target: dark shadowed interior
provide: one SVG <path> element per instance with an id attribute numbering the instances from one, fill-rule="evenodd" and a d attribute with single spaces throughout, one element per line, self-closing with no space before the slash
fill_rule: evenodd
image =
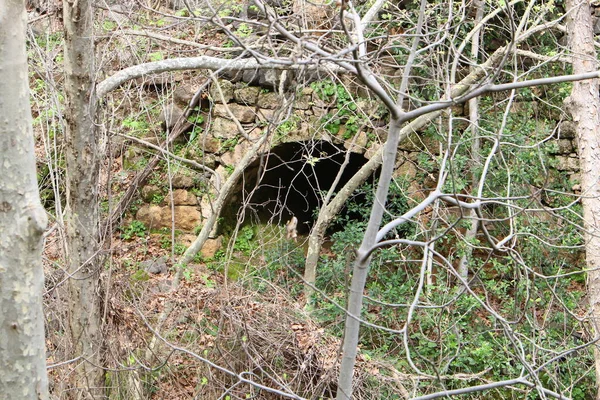
<path id="1" fill-rule="evenodd" d="M 345 148 L 326 141 L 307 141 L 284 143 L 273 148 L 270 153 L 252 163 L 246 170 L 240 186 L 244 185 L 244 191 L 234 191 L 235 195 L 229 201 L 227 220 L 231 220 L 232 213 L 243 213 L 244 221 L 255 221 L 283 224 L 293 215 L 299 219 L 298 232 L 302 234 L 310 231 L 316 212 L 322 204 L 322 200 L 334 181 L 344 161 L 347 152 Z M 368 161 L 362 154 L 351 153 L 343 174 L 336 188 L 340 188 Z M 244 204 L 245 208 L 241 211 Z"/>

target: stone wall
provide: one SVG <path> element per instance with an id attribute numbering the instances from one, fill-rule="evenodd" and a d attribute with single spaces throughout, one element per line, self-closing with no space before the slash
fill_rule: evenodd
<path id="1" fill-rule="evenodd" d="M 195 147 L 188 150 L 185 156 L 215 170 L 222 183 L 256 140 L 265 134 L 266 129 L 272 129 L 272 146 L 287 142 L 296 142 L 314 140 L 323 140 L 343 146 L 353 152 L 370 158 L 385 136 L 384 128 L 374 132 L 360 131 L 356 139 L 345 138 L 343 126 L 335 136 L 323 128 L 322 117 L 327 113 L 335 114 L 337 110 L 320 100 L 312 88 L 304 88 L 298 91 L 289 112 L 282 109 L 283 99 L 275 92 L 240 82 L 234 83 L 228 80 L 221 79 L 209 89 L 210 109 L 203 118 L 204 133 Z M 135 218 L 143 222 L 152 229 L 171 228 L 173 219 L 177 229 L 188 232 L 193 231 L 211 212 L 211 200 L 215 195 L 216 177 L 202 174 L 202 179 L 184 174 L 179 174 L 172 177 L 174 216 L 171 207 L 171 196 L 160 185 L 149 183 L 141 189 L 141 197 L 144 203 L 137 212 Z M 177 99 L 161 117 L 167 127 L 171 128 L 183 112 L 182 105 L 189 101 L 194 93 L 193 88 L 186 88 L 183 81 L 175 93 Z M 378 105 L 374 102 L 363 100 L 357 102 L 357 112 L 367 112 Z M 282 122 L 268 126 L 277 119 Z M 123 164 L 134 164 L 126 160 Z"/>
<path id="2" fill-rule="evenodd" d="M 283 99 L 275 92 L 256 86 L 251 86 L 244 82 L 221 79 L 208 90 L 210 103 L 203 119 L 204 134 L 197 141 L 195 146 L 187 150 L 186 157 L 215 170 L 223 183 L 254 141 L 265 134 L 266 129 L 273 129 L 272 147 L 285 142 L 299 142 L 313 140 L 323 140 L 342 146 L 369 159 L 386 138 L 385 115 L 381 115 L 378 102 L 357 97 L 355 113 L 369 117 L 375 115 L 379 121 L 370 121 L 381 128 L 359 129 L 356 135 L 348 135 L 343 123 L 336 135 L 324 128 L 326 115 L 336 115 L 339 111 L 334 102 L 324 102 L 311 87 L 298 88 L 290 110 L 282 110 Z M 173 195 L 153 183 L 141 188 L 141 196 L 144 202 L 134 217 L 152 228 L 171 228 L 173 221 L 176 229 L 186 232 L 193 232 L 211 212 L 211 201 L 215 196 L 215 176 L 202 174 L 187 175 L 179 173 L 172 178 Z M 403 176 L 412 181 L 411 191 L 417 193 L 433 182 L 415 182 L 418 170 L 418 156 L 425 151 L 433 155 L 439 153 L 439 145 L 436 140 L 415 134 L 400 145 L 400 152 L 395 176 Z M 567 172 L 573 181 L 573 190 L 578 190 L 578 163 L 573 122 L 563 121 L 554 128 L 556 146 L 552 152 L 557 161 L 557 170 Z M 170 119 L 163 117 L 166 126 L 172 125 L 178 116 L 183 114 L 182 105 L 188 103 L 196 90 L 182 80 L 175 92 L 176 101 L 166 114 L 174 117 Z M 462 106 L 454 109 L 455 114 L 467 114 Z M 281 121 L 274 126 L 268 125 L 277 119 Z"/>

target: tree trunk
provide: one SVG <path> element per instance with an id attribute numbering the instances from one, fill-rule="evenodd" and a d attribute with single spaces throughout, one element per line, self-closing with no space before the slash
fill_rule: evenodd
<path id="1" fill-rule="evenodd" d="M 321 248 L 324 238 L 326 230 L 332 220 L 340 211 L 354 191 L 360 187 L 374 172 L 381 163 L 381 151 L 378 151 L 340 190 L 333 199 L 325 204 L 320 211 L 317 219 L 309 235 L 307 256 L 305 264 L 304 279 L 307 284 L 306 295 L 307 305 L 310 305 L 309 297 L 312 292 L 312 285 L 314 285 L 316 278 L 316 272 Z"/>
<path id="2" fill-rule="evenodd" d="M 269 141 L 272 136 L 269 132 L 262 137 L 249 149 L 220 189 L 215 200 L 212 204 L 212 211 L 209 217 L 204 223 L 200 232 L 194 241 L 178 261 L 176 271 L 171 286 L 172 293 L 176 291 L 180 284 L 184 269 L 184 266 L 193 261 L 194 256 L 200 251 L 214 229 L 227 200 L 238 182 L 242 177 L 246 169 L 259 155 L 263 148 L 269 148 Z M 128 375 L 129 387 L 134 388 L 130 391 L 133 400 L 148 398 L 149 394 L 142 389 L 140 383 L 140 374 L 136 373 Z M 146 359 L 149 360 L 154 356 L 161 354 L 160 346 L 162 342 L 154 334 L 146 352 Z M 155 331 L 159 332 L 162 326 L 172 311 L 175 303 L 171 301 L 165 304 L 165 308 L 157 320 Z"/>
<path id="3" fill-rule="evenodd" d="M 370 176 L 374 173 L 382 163 L 383 145 L 372 157 L 338 192 L 328 204 L 320 210 L 318 218 L 309 234 L 309 246 L 305 266 L 304 279 L 309 284 L 314 284 L 316 277 L 316 270 L 324 234 L 333 217 L 339 213 L 352 193 Z M 500 61 L 505 50 L 501 48 L 496 51 L 486 62 L 473 71 L 451 90 L 450 97 L 455 98 L 461 96 L 469 90 L 471 86 L 479 82 L 485 75 L 486 70 L 495 67 Z M 405 140 L 409 135 L 419 131 L 427 124 L 439 116 L 442 111 L 434 111 L 417 118 L 402 128 L 399 135 L 399 142 Z"/>
<path id="4" fill-rule="evenodd" d="M 476 171 L 480 164 L 481 160 L 480 149 L 479 126 L 479 99 L 476 97 L 468 101 L 469 109 L 469 120 L 472 139 L 471 150 L 472 157 L 471 172 L 471 185 L 474 197 L 478 195 L 477 190 L 479 181 Z M 465 239 L 466 245 L 464 254 L 460 259 L 457 272 L 464 281 L 468 280 L 469 265 L 472 258 L 473 249 L 472 245 L 476 238 L 479 225 L 477 214 L 475 209 L 468 210 L 468 219 L 471 223 L 465 234 Z M 471 49 L 471 58 L 477 63 L 479 51 L 479 45 L 481 29 L 473 34 Z M 483 17 L 484 7 L 484 2 L 481 0 L 475 0 L 472 6 L 476 8 L 476 14 L 474 22 L 475 26 L 479 25 Z M 472 71 L 476 68 L 472 66 Z"/>
<path id="5" fill-rule="evenodd" d="M 580 163 L 583 216 L 586 233 L 585 237 L 586 263 L 588 270 L 588 293 L 592 322 L 596 336 L 600 330 L 600 237 L 598 233 L 600 226 L 596 219 L 600 214 L 600 146 L 599 142 L 600 110 L 600 101 L 598 95 L 598 79 L 574 82 L 571 96 L 565 102 L 577 126 L 578 150 Z M 573 56 L 573 73 L 577 74 L 598 70 L 597 56 L 594 46 L 594 41 L 592 11 L 588 2 L 582 2 L 578 0 L 567 0 L 566 5 L 567 10 L 571 10 L 567 17 L 568 44 Z M 596 343 L 595 350 L 596 381 L 600 383 L 600 351 Z M 600 392 L 596 398 L 600 398 Z"/>
<path id="6" fill-rule="evenodd" d="M 2 157 L 0 164 L 0 367 L 0 397 L 8 396 L 15 399 L 49 399 L 46 369 L 44 319 L 42 305 L 42 294 L 44 290 L 41 257 L 43 246 L 41 238 L 47 223 L 47 218 L 40 201 L 36 174 L 34 146 L 29 98 L 27 63 L 25 44 L 26 14 L 24 0 L 0 0 L 0 91 L 3 95 L 0 104 L 0 153 Z"/>
<path id="7" fill-rule="evenodd" d="M 400 122 L 392 119 L 388 132 L 388 136 L 383 153 L 383 163 L 375 198 L 373 204 L 369 221 L 362 243 L 357 253 L 357 258 L 354 264 L 350 293 L 348 301 L 342 352 L 342 358 L 338 383 L 337 400 L 352 399 L 352 388 L 353 374 L 358 348 L 359 332 L 363 298 L 363 292 L 367 278 L 371 259 L 370 252 L 372 247 L 376 242 L 376 236 L 383 217 L 389 188 L 392 178 L 400 135 Z"/>
<path id="8" fill-rule="evenodd" d="M 78 398 L 102 398 L 104 391 L 104 384 L 101 357 L 101 319 L 99 289 L 99 276 L 102 263 L 99 253 L 98 181 L 100 157 L 97 138 L 97 131 L 93 120 L 96 110 L 93 80 L 94 62 L 93 21 L 92 2 L 84 0 L 73 2 L 65 0 L 63 4 L 65 33 L 65 66 L 66 128 L 65 148 L 66 162 L 67 198 L 66 229 L 68 271 L 71 276 L 69 283 L 69 333 L 72 346 L 72 358 L 82 357 L 74 373 L 74 384 Z"/>

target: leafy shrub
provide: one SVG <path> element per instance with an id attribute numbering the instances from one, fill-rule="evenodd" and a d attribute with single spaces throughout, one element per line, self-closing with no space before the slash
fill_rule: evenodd
<path id="1" fill-rule="evenodd" d="M 147 232 L 147 228 L 144 223 L 140 221 L 134 220 L 128 226 L 124 228 L 121 234 L 121 238 L 125 240 L 130 240 L 136 237 L 145 237 Z"/>

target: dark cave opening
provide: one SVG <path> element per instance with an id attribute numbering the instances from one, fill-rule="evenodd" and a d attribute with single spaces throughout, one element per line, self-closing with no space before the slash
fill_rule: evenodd
<path id="1" fill-rule="evenodd" d="M 309 141 L 284 143 L 272 148 L 270 152 L 254 162 L 246 170 L 242 181 L 229 202 L 228 213 L 230 217 L 237 214 L 243 210 L 244 221 L 283 224 L 293 215 L 299 219 L 298 234 L 307 234 L 311 228 L 324 197 L 334 181 L 344 161 L 347 151 L 342 145 L 336 145 L 326 141 Z M 337 186 L 338 190 L 368 161 L 362 154 L 350 153 L 348 162 Z"/>

